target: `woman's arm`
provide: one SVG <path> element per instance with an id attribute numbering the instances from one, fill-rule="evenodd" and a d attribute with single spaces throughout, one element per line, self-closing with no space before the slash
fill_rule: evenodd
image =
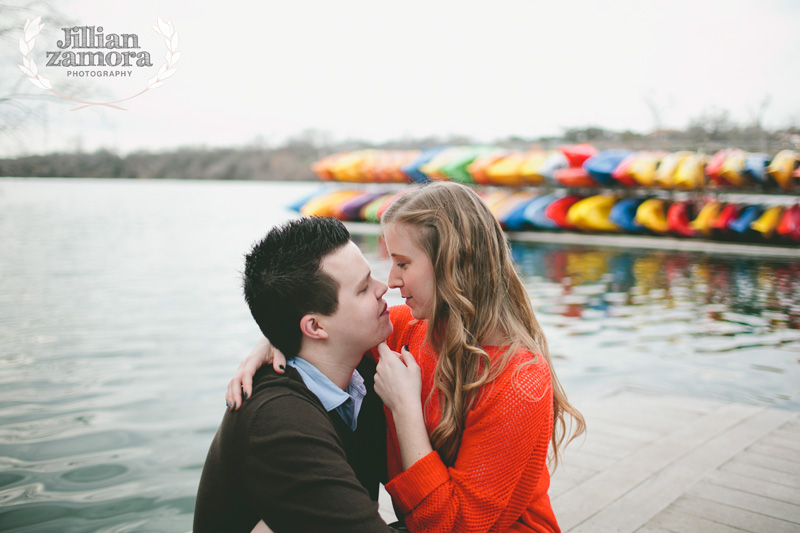
<path id="1" fill-rule="evenodd" d="M 272 363 L 276 373 L 285 373 L 286 357 L 266 339 L 263 335 L 245 359 L 240 364 L 228 385 L 226 392 L 226 406 L 231 410 L 238 410 L 241 406 L 243 401 L 252 395 L 252 378 L 262 365 Z"/>
<path id="2" fill-rule="evenodd" d="M 430 453 L 418 460 L 386 485 L 386 489 L 402 512 L 411 531 L 420 530 L 469 532 L 507 530 L 531 505 L 537 509 L 533 512 L 545 523 L 556 524 L 549 503 L 543 498 L 547 490 L 547 453 L 552 427 L 552 393 L 549 372 L 542 358 L 541 365 L 532 365 L 519 372 L 513 380 L 511 367 L 487 387 L 475 408 L 468 414 L 455 464 L 446 466 L 437 453 Z M 398 440 L 402 437 L 398 426 Z"/>
<path id="3" fill-rule="evenodd" d="M 403 468 L 405 470 L 430 453 L 432 449 L 425 425 L 421 401 L 421 371 L 414 358 L 405 345 L 399 354 L 391 350 L 385 342 L 377 346 L 380 357 L 375 378 L 375 391 L 391 410 L 398 438 Z"/>

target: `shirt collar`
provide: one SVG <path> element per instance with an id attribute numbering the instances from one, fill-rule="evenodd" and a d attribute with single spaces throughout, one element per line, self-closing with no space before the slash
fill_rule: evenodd
<path id="1" fill-rule="evenodd" d="M 311 363 L 299 356 L 287 361 L 287 364 L 295 368 L 298 372 L 309 390 L 316 395 L 327 412 L 335 409 L 351 398 L 351 395 L 341 389 Z M 355 369 L 348 385 L 348 393 L 353 388 L 363 396 L 366 392 L 363 379 Z"/>

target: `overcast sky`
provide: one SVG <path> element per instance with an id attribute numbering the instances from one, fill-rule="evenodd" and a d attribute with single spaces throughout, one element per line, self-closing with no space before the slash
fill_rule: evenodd
<path id="1" fill-rule="evenodd" d="M 54 5 L 79 25 L 103 25 L 107 32 L 136 32 L 153 55 L 152 75 L 163 62 L 167 49 L 151 27 L 159 16 L 171 20 L 181 39 L 178 72 L 162 86 L 127 102 L 126 112 L 99 106 L 71 112 L 76 105 L 65 100 L 35 105 L 41 118 L 15 141 L 0 137 L 0 155 L 71 149 L 107 148 L 123 153 L 139 149 L 162 150 L 182 146 L 237 146 L 258 142 L 272 146 L 307 129 L 326 131 L 335 139 L 356 138 L 379 141 L 407 136 L 466 134 L 484 142 L 511 135 L 536 136 L 562 133 L 564 128 L 594 125 L 616 130 L 651 131 L 657 123 L 651 107 L 658 109 L 662 127 L 685 127 L 690 118 L 715 107 L 729 110 L 734 121 L 751 122 L 766 96 L 770 99 L 762 118 L 768 128 L 800 123 L 800 2 L 794 0 L 672 0 L 664 3 L 641 0 L 494 0 L 490 2 L 408 0 L 403 2 L 271 0 L 260 1 L 144 0 L 122 3 L 64 0 Z M 39 65 L 55 85 L 64 81 L 44 64 L 44 51 L 54 47 L 57 23 L 37 39 Z M 22 81 L 17 89 L 31 95 L 43 95 L 16 67 L 2 70 Z M 2 58 L 21 63 L 17 40 L 3 41 Z M 122 94 L 126 82 L 144 88 L 147 77 L 108 84 L 105 90 Z M 44 9 L 39 12 L 47 25 L 53 14 Z"/>

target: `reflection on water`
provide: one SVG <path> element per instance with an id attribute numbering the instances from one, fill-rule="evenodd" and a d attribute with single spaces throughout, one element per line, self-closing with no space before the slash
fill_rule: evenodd
<path id="1" fill-rule="evenodd" d="M 315 184 L 69 180 L 0 180 L 0 449 L 0 529 L 4 531 L 190 531 L 200 469 L 224 410 L 224 388 L 231 373 L 259 335 L 241 296 L 240 280 L 243 252 L 271 226 L 293 216 L 282 207 L 318 188 Z M 797 261 L 756 259 L 677 252 L 660 252 L 514 243 L 511 247 L 547 336 L 559 376 L 570 394 L 627 384 L 800 410 L 800 265 Z M 378 279 L 386 280 L 389 264 L 376 236 L 356 236 Z M 396 290 L 387 296 L 392 304 L 402 301 Z"/>

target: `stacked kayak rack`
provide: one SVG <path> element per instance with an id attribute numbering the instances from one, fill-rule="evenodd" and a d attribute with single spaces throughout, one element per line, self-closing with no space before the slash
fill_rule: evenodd
<path id="1" fill-rule="evenodd" d="M 800 153 L 787 149 L 771 155 L 727 148 L 710 155 L 685 151 L 678 152 L 615 150 L 599 151 L 587 143 L 546 151 L 512 151 L 490 146 L 458 146 L 406 151 L 362 150 L 331 155 L 315 163 L 312 168 L 322 181 L 341 182 L 291 206 L 306 215 L 333 216 L 348 221 L 378 222 L 384 210 L 401 194 L 430 181 L 449 180 L 475 186 L 505 229 L 512 231 L 558 231 L 669 236 L 685 239 L 705 239 L 793 246 L 800 245 Z M 362 185 L 345 187 L 344 183 Z"/>

